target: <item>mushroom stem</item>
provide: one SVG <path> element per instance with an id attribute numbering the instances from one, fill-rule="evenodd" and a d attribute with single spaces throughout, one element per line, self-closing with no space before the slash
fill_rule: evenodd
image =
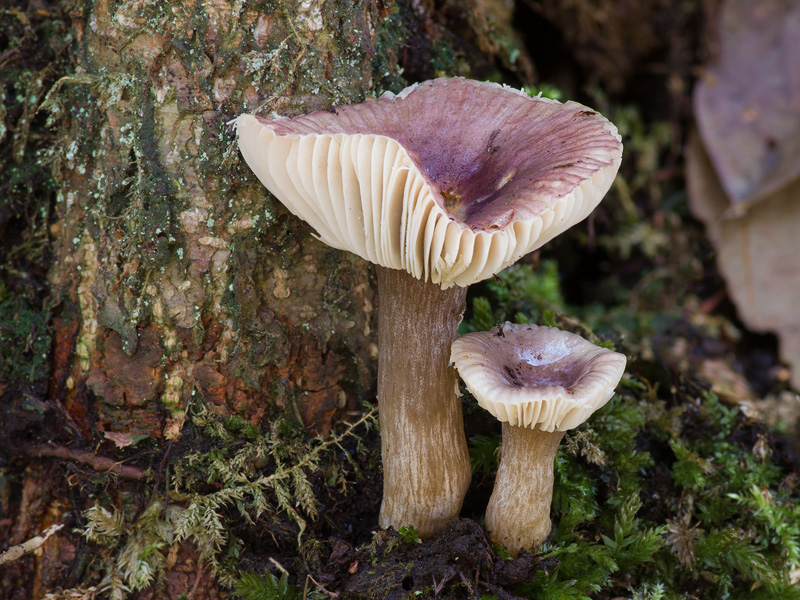
<path id="1" fill-rule="evenodd" d="M 378 266 L 379 301 L 378 326 L 379 345 L 378 399 L 384 479 L 384 494 L 379 523 L 383 528 L 413 525 L 422 537 L 433 535 L 458 515 L 471 478 L 471 473 L 455 370 L 449 364 L 450 346 L 457 335 L 457 328 L 465 310 L 466 288 L 454 286 L 444 290 L 437 284 L 415 278 L 405 272 Z"/>
<path id="2" fill-rule="evenodd" d="M 551 530 L 550 511 L 554 479 L 553 465 L 559 444 L 564 435 L 563 431 L 546 432 L 536 429 L 514 426 L 504 422 L 502 432 L 502 453 L 493 491 L 486 510 L 485 523 L 491 540 L 507 549 L 512 556 L 516 557 L 521 549 L 529 550 L 544 542 Z"/>

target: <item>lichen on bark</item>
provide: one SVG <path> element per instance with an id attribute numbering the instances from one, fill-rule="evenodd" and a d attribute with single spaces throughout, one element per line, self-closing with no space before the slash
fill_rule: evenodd
<path id="1" fill-rule="evenodd" d="M 77 70 L 51 94 L 51 105 L 60 108 L 64 152 L 55 155 L 61 187 L 58 215 L 61 225 L 51 282 L 64 307 L 74 303 L 81 317 L 68 382 L 61 390 L 78 419 L 96 411 L 97 423 L 84 423 L 83 430 L 126 431 L 135 426 L 155 437 L 177 437 L 193 390 L 223 414 L 242 414 L 255 422 L 283 407 L 295 411 L 305 425 L 325 434 L 335 416 L 371 394 L 374 367 L 373 297 L 369 271 L 362 261 L 324 247 L 265 192 L 239 161 L 229 120 L 243 112 L 292 114 L 361 100 L 376 87 L 402 85 L 396 58 L 398 38 L 391 22 L 395 8 L 390 2 L 360 2 L 346 7 L 336 2 L 116 2 L 101 0 L 73 9 Z M 155 383 L 146 391 L 105 385 L 123 372 L 147 372 Z"/>

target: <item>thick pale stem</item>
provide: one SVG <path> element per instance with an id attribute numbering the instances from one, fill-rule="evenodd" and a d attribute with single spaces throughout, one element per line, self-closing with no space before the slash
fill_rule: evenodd
<path id="1" fill-rule="evenodd" d="M 458 515 L 471 478 L 471 473 L 455 370 L 449 366 L 450 346 L 457 335 L 457 328 L 465 308 L 466 289 L 457 286 L 444 290 L 438 285 L 416 279 L 402 271 L 378 267 L 379 299 L 379 349 L 378 398 L 381 430 L 384 482 L 384 494 L 380 517 L 381 527 L 415 526 L 421 536 L 429 536 L 437 532 Z"/>
<path id="2" fill-rule="evenodd" d="M 564 435 L 562 431 L 548 432 L 503 424 L 502 454 L 493 492 L 486 510 L 485 523 L 490 539 L 506 548 L 515 558 L 521 549 L 529 550 L 541 544 L 548 536 L 551 528 L 550 511 L 554 479 L 553 466 L 559 444 Z"/>

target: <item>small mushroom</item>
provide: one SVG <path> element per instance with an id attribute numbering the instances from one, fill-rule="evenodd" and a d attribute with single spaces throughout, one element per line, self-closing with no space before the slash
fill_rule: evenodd
<path id="1" fill-rule="evenodd" d="M 267 119 L 245 114 L 236 119 L 240 151 L 258 178 L 289 210 L 310 224 L 324 244 L 353 252 L 377 266 L 379 294 L 379 352 L 378 397 L 384 472 L 384 497 L 379 521 L 382 527 L 413 525 L 423 537 L 433 534 L 458 515 L 471 477 L 456 375 L 448 366 L 450 348 L 465 308 L 466 286 L 495 274 L 587 216 L 601 200 L 618 170 L 622 149 L 615 127 L 599 114 L 579 104 L 532 98 L 521 92 L 495 84 L 446 77 L 411 86 L 397 95 L 386 93 L 378 100 L 295 117 Z"/>
<path id="2" fill-rule="evenodd" d="M 610 400 L 624 371 L 626 360 L 624 355 L 595 345 L 574 334 L 551 327 L 505 323 L 487 332 L 467 333 L 452 344 L 451 361 L 469 390 L 481 406 L 502 422 L 502 453 L 494 488 L 486 511 L 485 522 L 490 538 L 516 556 L 521 549 L 529 550 L 541 544 L 549 534 L 551 527 L 549 516 L 554 478 L 553 465 L 558 446 L 565 432 L 586 421 L 591 414 Z"/>

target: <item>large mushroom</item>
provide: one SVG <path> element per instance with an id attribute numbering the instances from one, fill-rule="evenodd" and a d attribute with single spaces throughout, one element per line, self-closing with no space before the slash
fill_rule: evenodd
<path id="1" fill-rule="evenodd" d="M 593 344 L 579 336 L 553 327 L 505 323 L 487 332 L 467 333 L 452 344 L 451 360 L 468 389 L 481 406 L 502 422 L 501 458 L 492 495 L 486 510 L 485 523 L 491 539 L 504 547 L 515 557 L 521 549 L 528 550 L 542 543 L 551 532 L 550 509 L 554 479 L 553 466 L 558 446 L 565 432 L 585 422 L 590 415 L 609 401 L 624 371 L 626 360 L 624 355 Z"/>
<path id="2" fill-rule="evenodd" d="M 615 127 L 596 112 L 574 102 L 563 104 L 490 83 L 442 78 L 414 85 L 395 95 L 387 93 L 378 100 L 290 118 L 271 118 L 243 115 L 236 120 L 241 153 L 258 178 L 288 209 L 311 225 L 323 243 L 352 252 L 377 265 L 379 296 L 379 357 L 378 396 L 384 472 L 384 497 L 379 521 L 382 527 L 413 525 L 423 537 L 435 533 L 458 514 L 471 477 L 455 373 L 448 367 L 449 350 L 465 308 L 466 286 L 493 275 L 587 216 L 605 195 L 620 165 L 622 147 Z"/>

